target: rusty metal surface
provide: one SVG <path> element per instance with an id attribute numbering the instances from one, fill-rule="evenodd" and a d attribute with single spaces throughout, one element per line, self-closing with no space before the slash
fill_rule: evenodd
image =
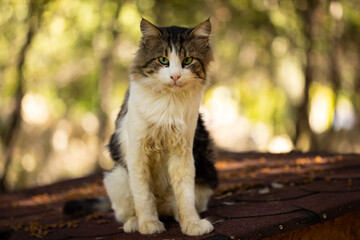
<path id="1" fill-rule="evenodd" d="M 178 223 L 171 219 L 163 219 L 167 231 L 158 235 L 144 236 L 137 233 L 131 234 L 124 233 L 121 225 L 115 221 L 112 211 L 102 214 L 94 214 L 82 217 L 72 218 L 62 215 L 62 209 L 63 203 L 68 200 L 104 196 L 105 192 L 102 183 L 102 174 L 95 174 L 87 177 L 60 182 L 48 186 L 0 195 L 0 239 L 150 239 L 260 239 L 304 227 L 327 221 L 349 213 L 360 211 L 360 155 L 341 155 L 302 153 L 279 154 L 241 153 L 220 152 L 216 166 L 219 172 L 220 184 L 209 205 L 209 210 L 201 215 L 208 218 L 215 225 L 215 231 L 207 235 L 196 237 L 184 236 L 181 232 Z"/>

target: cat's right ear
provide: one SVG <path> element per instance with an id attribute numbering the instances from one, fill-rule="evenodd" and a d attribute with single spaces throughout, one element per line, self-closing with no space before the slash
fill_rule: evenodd
<path id="1" fill-rule="evenodd" d="M 211 33 L 211 25 L 210 18 L 201 23 L 197 26 L 191 31 L 190 36 L 194 37 L 209 38 Z"/>
<path id="2" fill-rule="evenodd" d="M 142 19 L 140 25 L 140 27 L 143 37 L 156 37 L 161 35 L 161 33 L 159 29 L 154 25 L 147 20 L 143 18 Z"/>

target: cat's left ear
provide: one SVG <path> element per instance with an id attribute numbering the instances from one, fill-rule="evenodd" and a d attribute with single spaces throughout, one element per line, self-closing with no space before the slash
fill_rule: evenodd
<path id="1" fill-rule="evenodd" d="M 145 38 L 148 37 L 156 37 L 161 35 L 161 33 L 159 29 L 154 25 L 147 20 L 143 18 L 142 19 L 140 25 L 140 27 L 142 34 Z"/>
<path id="2" fill-rule="evenodd" d="M 209 38 L 211 33 L 211 25 L 210 18 L 205 21 L 201 23 L 191 31 L 190 36 L 193 37 Z"/>

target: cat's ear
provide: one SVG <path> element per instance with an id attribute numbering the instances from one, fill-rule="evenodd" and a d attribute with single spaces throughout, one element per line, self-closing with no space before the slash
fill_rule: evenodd
<path id="1" fill-rule="evenodd" d="M 209 38 L 211 33 L 211 25 L 210 18 L 205 21 L 201 23 L 197 26 L 191 31 L 190 36 L 195 37 Z"/>
<path id="2" fill-rule="evenodd" d="M 140 28 L 142 33 L 144 37 L 153 37 L 160 36 L 161 34 L 160 30 L 154 25 L 147 20 L 143 18 L 142 19 L 140 24 Z"/>

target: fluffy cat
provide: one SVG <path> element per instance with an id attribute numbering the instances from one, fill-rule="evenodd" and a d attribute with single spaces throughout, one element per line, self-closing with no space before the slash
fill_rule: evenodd
<path id="1" fill-rule="evenodd" d="M 171 27 L 157 27 L 143 18 L 140 25 L 142 36 L 141 41 L 130 71 L 130 85 L 116 121 L 116 127 L 109 144 L 110 153 L 115 163 L 115 167 L 104 175 L 104 183 L 117 220 L 124 223 L 124 232 L 133 232 L 138 231 L 143 234 L 151 234 L 162 233 L 165 229 L 163 223 L 159 220 L 159 216 L 172 216 L 179 221 L 183 233 L 189 235 L 201 235 L 213 231 L 213 225 L 206 219 L 200 219 L 199 212 L 206 210 L 209 199 L 217 183 L 217 175 L 213 164 L 214 154 L 211 140 L 199 113 L 199 108 L 207 83 L 207 70 L 209 63 L 213 58 L 209 40 L 212 25 L 208 19 L 195 28 Z"/>

